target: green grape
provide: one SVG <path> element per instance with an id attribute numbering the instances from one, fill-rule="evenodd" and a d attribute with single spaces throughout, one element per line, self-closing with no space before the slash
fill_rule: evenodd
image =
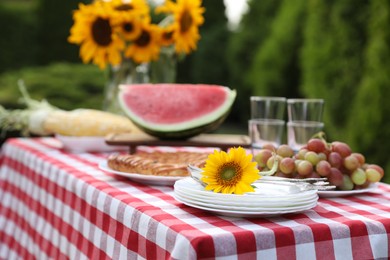
<path id="1" fill-rule="evenodd" d="M 297 152 L 296 156 L 295 154 L 296 159 L 303 160 L 304 160 L 305 156 L 305 154 L 309 151 L 306 149 L 302 148 Z"/>
<path id="2" fill-rule="evenodd" d="M 299 175 L 306 176 L 312 173 L 313 171 L 313 166 L 309 161 L 303 160 L 299 162 L 296 168 L 297 171 Z"/>
<path id="3" fill-rule="evenodd" d="M 352 182 L 357 185 L 361 185 L 365 183 L 367 179 L 367 176 L 364 170 L 360 168 L 359 168 L 352 172 L 351 177 Z"/>
<path id="4" fill-rule="evenodd" d="M 378 165 L 374 164 L 369 164 L 367 167 L 367 169 L 375 169 L 377 171 L 381 174 L 381 178 L 382 177 L 384 176 L 384 172 L 383 168 Z"/>
<path id="5" fill-rule="evenodd" d="M 344 167 L 349 170 L 352 171 L 356 170 L 360 165 L 359 166 L 359 161 L 356 156 L 350 155 L 346 157 L 345 156 L 343 163 Z"/>
<path id="6" fill-rule="evenodd" d="M 294 155 L 294 151 L 293 150 L 290 146 L 283 144 L 281 145 L 277 148 L 276 153 L 277 154 L 283 157 L 292 157 Z"/>
<path id="7" fill-rule="evenodd" d="M 354 186 L 354 184 L 351 179 L 348 175 L 343 175 L 343 181 L 342 185 L 339 186 L 339 189 L 344 190 L 353 190 Z"/>
<path id="8" fill-rule="evenodd" d="M 270 157 L 272 156 L 272 152 L 269 150 L 265 149 L 261 149 L 254 157 L 254 159 L 257 163 L 259 167 L 263 168 L 267 166 L 267 162 Z"/>
<path id="9" fill-rule="evenodd" d="M 365 173 L 368 181 L 373 183 L 378 182 L 380 181 L 382 177 L 380 172 L 375 169 L 371 168 L 367 168 L 369 169 L 366 169 Z"/>
<path id="10" fill-rule="evenodd" d="M 329 162 L 324 160 L 320 161 L 319 161 L 316 166 L 316 172 L 321 176 L 328 176 L 331 172 L 331 166 Z"/>
<path id="11" fill-rule="evenodd" d="M 315 166 L 320 160 L 320 159 L 317 153 L 312 151 L 308 151 L 305 155 L 305 158 L 304 159 L 308 161 L 313 165 Z"/>
<path id="12" fill-rule="evenodd" d="M 268 169 L 272 169 L 272 166 L 273 168 L 275 158 L 277 158 L 280 165 L 280 160 L 281 162 L 282 157 L 278 155 L 274 155 L 276 156 L 272 156 L 268 159 L 266 164 Z M 279 165 L 278 168 L 279 170 Z"/>
<path id="13" fill-rule="evenodd" d="M 294 172 L 295 170 L 295 164 L 294 159 L 287 157 L 286 157 L 282 159 L 279 164 L 280 171 L 286 174 L 290 174 Z"/>
<path id="14" fill-rule="evenodd" d="M 320 161 L 325 160 L 327 160 L 327 155 L 324 153 L 318 153 L 318 158 L 319 156 Z"/>
<path id="15" fill-rule="evenodd" d="M 352 154 L 359 162 L 360 166 L 364 165 L 365 163 L 365 159 L 364 155 L 363 155 L 360 153 L 352 153 Z"/>

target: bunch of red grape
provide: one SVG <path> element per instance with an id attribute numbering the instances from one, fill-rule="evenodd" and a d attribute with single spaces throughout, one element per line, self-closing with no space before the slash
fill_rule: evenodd
<path id="1" fill-rule="evenodd" d="M 313 178 L 326 177 L 331 185 L 336 186 L 340 190 L 348 190 L 365 188 L 371 183 L 379 182 L 384 174 L 384 170 L 378 165 L 366 163 L 365 158 L 361 153 L 352 152 L 351 148 L 345 143 L 336 141 L 328 144 L 324 139 L 313 138 L 309 140 L 307 144 L 295 153 L 291 147 L 287 145 L 281 145 L 277 148 L 271 145 L 266 145 L 254 155 L 254 159 L 257 163 L 260 171 L 267 171 L 273 167 L 276 159 L 278 164 L 277 170 L 274 176 L 293 178 Z"/>

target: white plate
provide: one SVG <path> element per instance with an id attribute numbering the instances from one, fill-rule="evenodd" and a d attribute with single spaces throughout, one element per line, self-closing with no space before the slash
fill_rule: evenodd
<path id="1" fill-rule="evenodd" d="M 256 201 L 241 201 L 241 202 L 229 200 L 223 200 L 212 198 L 212 199 L 194 194 L 186 191 L 175 188 L 174 192 L 178 194 L 179 196 L 190 199 L 194 203 L 206 203 L 207 205 L 212 204 L 223 207 L 225 206 L 230 207 L 245 207 L 249 209 L 258 208 L 267 208 L 271 209 L 293 207 L 306 205 L 314 202 L 318 200 L 318 195 L 316 194 L 310 195 L 306 198 L 301 200 L 294 200 L 288 199 L 277 201 L 269 201 L 260 199 Z"/>
<path id="2" fill-rule="evenodd" d="M 120 176 L 125 177 L 137 182 L 150 185 L 169 186 L 173 186 L 176 181 L 185 178 L 185 177 L 160 176 L 149 175 L 145 175 L 136 173 L 130 173 L 118 171 L 112 169 L 107 165 L 107 161 L 101 161 L 98 166 L 101 170 Z"/>
<path id="3" fill-rule="evenodd" d="M 230 205 L 226 204 L 224 205 L 219 203 L 215 203 L 212 201 L 201 201 L 197 200 L 190 196 L 185 195 L 175 190 L 175 196 L 183 202 L 187 202 L 196 205 L 209 208 L 223 210 L 228 210 L 249 212 L 254 213 L 252 212 L 272 211 L 276 211 L 278 212 L 288 210 L 299 210 L 304 209 L 311 205 L 312 206 L 317 204 L 318 198 L 307 202 L 300 205 L 293 205 L 285 207 L 281 206 L 270 207 L 266 207 L 261 205 L 257 206 L 253 205 L 249 207 L 241 205 Z"/>
<path id="4" fill-rule="evenodd" d="M 210 207 L 206 207 L 202 206 L 186 201 L 183 201 L 180 197 L 179 199 L 175 193 L 174 195 L 175 199 L 184 204 L 192 207 L 204 210 L 220 215 L 231 217 L 268 217 L 277 216 L 282 214 L 295 213 L 299 213 L 310 209 L 315 207 L 317 203 L 317 202 L 314 203 L 305 207 L 300 208 L 299 210 L 293 209 L 278 210 L 256 211 L 251 212 L 247 211 L 228 210 L 226 209 L 218 209 Z"/>
<path id="5" fill-rule="evenodd" d="M 223 205 L 228 206 L 261 207 L 268 207 L 272 208 L 279 207 L 289 207 L 298 205 L 302 205 L 306 203 L 309 203 L 315 200 L 318 200 L 318 195 L 314 192 L 310 193 L 306 193 L 306 196 L 299 198 L 292 198 L 288 197 L 284 198 L 280 198 L 277 200 L 270 200 L 266 198 L 260 198 L 256 196 L 251 196 L 246 200 L 242 200 L 240 196 L 236 195 L 232 195 L 224 197 L 220 196 L 220 198 L 213 197 L 213 193 L 208 191 L 201 195 L 193 192 L 191 190 L 183 189 L 175 185 L 175 192 L 176 192 L 185 197 L 189 197 L 196 201 L 207 203 L 211 202 L 215 204 Z M 230 198 L 232 196 L 236 196 L 238 199 L 235 200 Z"/>
<path id="6" fill-rule="evenodd" d="M 363 189 L 356 190 L 342 191 L 318 191 L 319 196 L 325 198 L 340 197 L 353 195 L 360 194 L 373 191 L 378 187 L 378 183 L 371 183 L 367 188 Z"/>
<path id="7" fill-rule="evenodd" d="M 305 198 L 318 192 L 315 190 L 303 191 L 299 191 L 292 189 L 290 185 L 289 186 L 266 183 L 253 183 L 257 188 L 254 192 L 241 195 L 229 194 L 217 193 L 210 191 L 205 190 L 203 186 L 191 178 L 188 177 L 176 182 L 173 188 L 189 193 L 207 198 L 209 200 L 218 200 L 218 199 L 226 201 L 243 202 L 258 202 L 259 200 L 272 202 L 276 203 L 281 201 L 290 200 L 296 200 Z"/>
<path id="8" fill-rule="evenodd" d="M 73 152 L 104 152 L 121 151 L 129 149 L 127 146 L 116 146 L 108 145 L 105 141 L 105 137 L 95 136 L 66 136 L 55 134 L 56 139 L 60 141 L 63 145 L 63 149 Z"/>

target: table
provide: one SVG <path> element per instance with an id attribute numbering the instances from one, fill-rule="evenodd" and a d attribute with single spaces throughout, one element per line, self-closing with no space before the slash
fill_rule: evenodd
<path id="1" fill-rule="evenodd" d="M 320 198 L 318 204 L 314 209 L 299 213 L 266 218 L 236 218 L 219 216 L 183 205 L 173 198 L 173 188 L 166 186 L 148 186 L 123 178 L 118 178 L 102 171 L 96 166 L 109 155 L 105 153 L 72 153 L 62 150 L 58 141 L 52 138 L 12 138 L 2 146 L 0 161 L 0 259 L 7 259 L 153 259 L 249 259 L 376 259 L 389 257 L 390 207 L 390 185 L 380 183 L 377 191 L 356 196 L 333 198 Z"/>

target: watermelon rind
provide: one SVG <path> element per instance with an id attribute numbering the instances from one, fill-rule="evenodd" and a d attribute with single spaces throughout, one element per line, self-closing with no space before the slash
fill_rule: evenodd
<path id="1" fill-rule="evenodd" d="M 188 120 L 182 123 L 166 124 L 156 124 L 145 120 L 140 116 L 135 114 L 126 104 L 122 95 L 124 95 L 127 90 L 127 85 L 122 85 L 118 95 L 119 102 L 122 109 L 132 122 L 145 132 L 153 136 L 163 139 L 186 139 L 197 135 L 215 130 L 222 124 L 228 115 L 235 100 L 236 96 L 236 91 L 232 90 L 227 87 L 219 86 L 225 90 L 227 94 L 223 104 L 213 111 L 212 112 L 192 120 Z"/>

